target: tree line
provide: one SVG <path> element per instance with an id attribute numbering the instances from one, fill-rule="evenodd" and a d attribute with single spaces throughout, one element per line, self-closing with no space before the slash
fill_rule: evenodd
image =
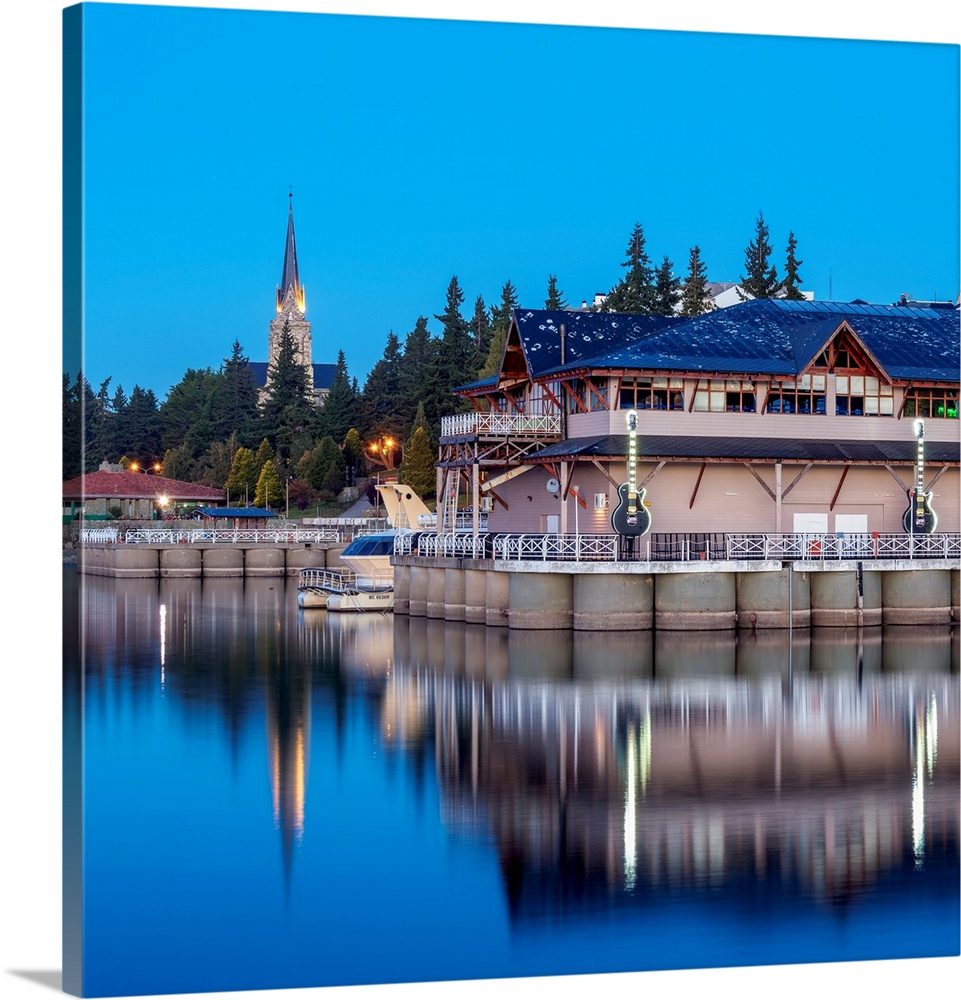
<path id="1" fill-rule="evenodd" d="M 455 274 L 448 284 L 443 312 L 433 316 L 442 325 L 439 336 L 430 334 L 427 316 L 420 315 L 403 340 L 389 330 L 382 356 L 361 385 L 350 375 L 343 350 L 339 351 L 333 380 L 323 406 L 315 407 L 305 367 L 297 363 L 294 340 L 285 328 L 263 398 L 253 379 L 247 355 L 238 341 L 218 368 L 189 369 L 161 402 L 152 391 L 135 384 L 129 396 L 108 376 L 95 391 L 82 374 L 63 377 L 63 473 L 65 480 L 96 469 L 102 461 L 145 467 L 160 465 L 164 476 L 225 489 L 234 499 L 276 506 L 282 500 L 305 508 L 376 468 L 396 472 L 423 496 L 434 493 L 434 459 L 441 418 L 466 407 L 454 388 L 497 374 L 514 310 L 520 305 L 515 286 L 507 279 L 497 302 L 489 308 L 480 294 L 466 316 L 464 293 Z M 707 270 L 698 245 L 690 249 L 686 276 L 678 277 L 667 254 L 655 268 L 648 253 L 642 225 L 636 222 L 629 238 L 622 277 L 594 309 L 626 313 L 696 316 L 706 310 Z M 761 212 L 746 250 L 739 291 L 742 298 L 801 297 L 796 237 L 789 234 L 783 278 L 773 264 L 769 231 Z M 555 274 L 548 275 L 543 308 L 559 310 L 568 306 Z"/>

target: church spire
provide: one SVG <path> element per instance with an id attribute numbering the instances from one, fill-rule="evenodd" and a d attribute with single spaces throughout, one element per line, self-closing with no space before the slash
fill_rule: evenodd
<path id="1" fill-rule="evenodd" d="M 277 314 L 284 312 L 285 301 L 291 292 L 294 300 L 290 303 L 303 315 L 305 311 L 305 301 L 304 290 L 300 283 L 297 259 L 292 206 L 292 190 L 289 196 L 289 212 L 281 283 L 277 291 Z"/>

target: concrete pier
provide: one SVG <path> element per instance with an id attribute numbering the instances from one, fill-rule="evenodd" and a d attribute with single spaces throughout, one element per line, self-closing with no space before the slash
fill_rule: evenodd
<path id="1" fill-rule="evenodd" d="M 648 630 L 654 626 L 654 590 L 653 577 L 649 574 L 632 574 L 598 575 L 589 574 L 573 576 L 573 629 L 582 631 Z"/>
<path id="2" fill-rule="evenodd" d="M 951 580 L 949 570 L 926 570 L 912 569 L 897 573 L 885 574 L 882 580 L 882 624 L 889 625 L 945 624 L 951 621 Z"/>
<path id="3" fill-rule="evenodd" d="M 656 581 L 654 599 L 654 623 L 656 629 L 670 631 L 692 631 L 715 630 L 734 628 L 737 622 L 736 605 L 736 577 L 734 572 L 693 572 L 659 575 Z"/>
<path id="4" fill-rule="evenodd" d="M 573 623 L 573 578 L 571 574 L 523 573 L 510 573 L 508 587 L 509 607 L 508 624 L 511 629 L 569 630 Z"/>
<path id="5" fill-rule="evenodd" d="M 747 573 L 738 573 L 735 580 L 737 624 L 738 628 L 760 629 L 798 627 L 808 627 L 811 622 L 810 573 L 795 572 L 789 567 L 776 572 L 751 574 Z"/>

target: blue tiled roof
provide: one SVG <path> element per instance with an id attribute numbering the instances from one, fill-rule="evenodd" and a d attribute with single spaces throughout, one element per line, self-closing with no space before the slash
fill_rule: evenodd
<path id="1" fill-rule="evenodd" d="M 565 330 L 565 365 L 571 365 L 582 360 L 614 352 L 645 341 L 649 338 L 680 323 L 681 317 L 645 316 L 611 313 L 564 310 L 529 310 L 515 309 L 514 316 L 526 360 L 531 373 L 535 378 L 561 365 L 561 324 Z"/>
<path id="2" fill-rule="evenodd" d="M 222 518 L 270 518 L 277 517 L 277 513 L 262 508 L 248 507 L 218 507 L 214 508 L 206 507 L 196 507 L 195 512 L 209 517 Z"/>
<path id="3" fill-rule="evenodd" d="M 766 300 L 752 300 L 691 319 L 631 316 L 605 313 L 516 310 L 515 317 L 532 373 L 535 377 L 576 368 L 623 368 L 795 375 L 807 367 L 841 324 L 845 320 L 891 378 L 951 381 L 959 379 L 959 311 L 907 306 L 883 306 L 855 303 Z M 565 365 L 559 363 L 559 323 L 566 324 L 568 348 Z"/>

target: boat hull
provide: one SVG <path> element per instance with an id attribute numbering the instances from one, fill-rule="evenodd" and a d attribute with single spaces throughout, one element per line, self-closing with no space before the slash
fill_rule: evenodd
<path id="1" fill-rule="evenodd" d="M 394 590 L 382 590 L 378 591 L 334 594 L 328 595 L 327 604 L 327 610 L 331 612 L 392 612 L 394 605 Z"/>

